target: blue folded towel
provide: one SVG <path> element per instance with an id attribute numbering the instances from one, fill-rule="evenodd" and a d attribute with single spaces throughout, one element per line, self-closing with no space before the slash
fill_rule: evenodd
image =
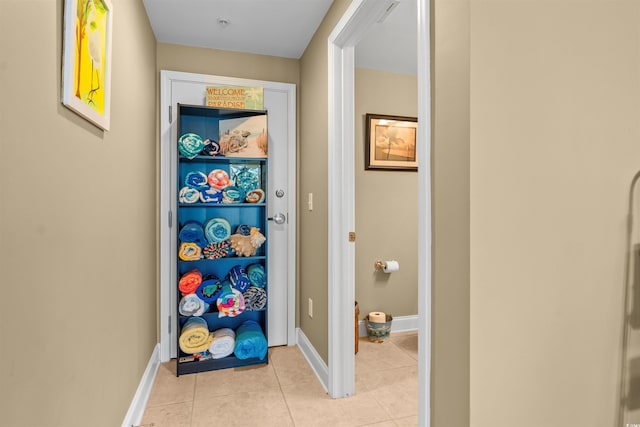
<path id="1" fill-rule="evenodd" d="M 264 359 L 267 354 L 268 348 L 267 340 L 259 324 L 252 320 L 247 320 L 236 329 L 236 340 L 234 350 L 235 356 L 239 359 L 244 359 L 255 358 Z"/>
<path id="2" fill-rule="evenodd" d="M 186 174 L 185 180 L 185 185 L 191 188 L 198 190 L 205 190 L 209 188 L 207 175 L 202 172 L 198 171 L 193 171 Z"/>
<path id="3" fill-rule="evenodd" d="M 257 264 L 252 264 L 247 267 L 246 271 L 249 279 L 252 285 L 260 288 L 264 288 L 266 284 L 267 279 L 264 268 L 261 264 L 255 263 Z"/>
<path id="4" fill-rule="evenodd" d="M 213 278 L 208 278 L 203 281 L 196 291 L 196 295 L 202 300 L 206 303 L 211 304 L 216 302 L 221 292 L 222 288 L 221 284 L 219 279 L 212 277 Z"/>
<path id="5" fill-rule="evenodd" d="M 230 270 L 229 274 L 229 278 L 231 282 L 233 287 L 237 289 L 243 293 L 247 291 L 251 285 L 251 283 L 243 266 L 237 265 Z"/>
<path id="6" fill-rule="evenodd" d="M 180 241 L 183 242 L 194 243 L 200 247 L 200 248 L 204 248 L 207 244 L 207 239 L 205 238 L 205 234 L 201 224 L 196 221 L 187 221 L 183 226 L 180 231 L 179 236 Z"/>

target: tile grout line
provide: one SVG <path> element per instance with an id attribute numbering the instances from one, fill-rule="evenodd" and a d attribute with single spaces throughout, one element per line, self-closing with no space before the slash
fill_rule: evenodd
<path id="1" fill-rule="evenodd" d="M 271 359 L 271 363 L 273 366 L 274 373 L 276 377 L 277 382 L 288 412 L 292 423 L 294 427 L 295 427 L 296 424 L 290 407 L 283 389 L 282 390 L 282 385 L 279 378 L 278 371 L 272 357 Z"/>
<path id="2" fill-rule="evenodd" d="M 191 403 L 191 410 L 190 415 L 189 426 L 193 427 L 193 418 L 195 405 L 196 395 L 197 385 L 198 379 L 198 375 L 196 372 L 196 374 L 193 387 L 193 393 Z"/>

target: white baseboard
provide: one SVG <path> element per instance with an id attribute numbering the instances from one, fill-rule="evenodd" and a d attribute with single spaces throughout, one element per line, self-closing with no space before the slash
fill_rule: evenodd
<path id="1" fill-rule="evenodd" d="M 410 316 L 401 316 L 393 317 L 391 329 L 391 332 L 399 332 L 418 331 L 418 315 L 412 315 Z M 360 337 L 366 337 L 367 335 L 366 326 L 364 320 L 360 320 L 358 332 Z"/>
<path id="2" fill-rule="evenodd" d="M 159 354 L 161 345 L 157 344 L 154 349 L 138 387 L 131 403 L 128 411 L 122 423 L 122 427 L 130 427 L 140 425 L 155 378 L 160 363 Z"/>
<path id="3" fill-rule="evenodd" d="M 310 366 L 318 378 L 326 392 L 328 389 L 328 368 L 327 366 L 315 349 L 304 333 L 300 328 L 296 328 L 297 344 Z"/>

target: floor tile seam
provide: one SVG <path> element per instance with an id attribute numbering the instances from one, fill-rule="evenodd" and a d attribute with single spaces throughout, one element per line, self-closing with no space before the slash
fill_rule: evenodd
<path id="1" fill-rule="evenodd" d="M 226 388 L 224 393 L 222 393 L 206 396 L 199 397 L 194 394 L 193 402 L 197 401 L 200 402 L 207 400 L 218 398 L 224 396 L 232 396 L 244 393 L 261 392 L 271 389 L 274 390 L 279 390 L 281 391 L 280 387 L 275 385 L 266 386 L 257 391 L 253 390 L 241 390 L 229 392 Z"/>
<path id="2" fill-rule="evenodd" d="M 177 404 L 190 402 L 194 400 L 192 399 L 182 399 L 184 400 L 171 401 L 167 402 L 157 403 L 148 404 L 145 406 L 145 410 L 148 408 L 155 408 L 163 406 L 173 405 Z"/>

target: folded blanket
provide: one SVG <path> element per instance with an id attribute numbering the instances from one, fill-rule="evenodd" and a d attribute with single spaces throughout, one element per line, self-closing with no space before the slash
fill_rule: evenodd
<path id="1" fill-rule="evenodd" d="M 182 243 L 178 251 L 178 255 L 181 260 L 186 261 L 195 261 L 201 259 L 201 248 L 197 244 L 189 242 L 184 242 L 186 243 Z"/>
<path id="2" fill-rule="evenodd" d="M 214 277 L 212 278 L 208 278 L 202 282 L 196 291 L 196 295 L 207 304 L 211 304 L 217 301 L 217 299 L 221 293 L 222 288 L 219 279 Z"/>
<path id="3" fill-rule="evenodd" d="M 252 285 L 247 275 L 244 267 L 240 265 L 236 265 L 230 270 L 229 274 L 229 278 L 233 287 L 244 293 Z"/>
<path id="4" fill-rule="evenodd" d="M 219 311 L 218 315 L 220 318 L 225 316 L 232 317 L 240 315 L 245 309 L 245 302 L 242 293 L 236 289 L 232 288 L 229 281 L 227 279 L 221 283 L 222 289 L 217 301 L 217 306 Z"/>
<path id="5" fill-rule="evenodd" d="M 266 305 L 267 301 L 267 294 L 265 289 L 252 286 L 242 294 L 245 300 L 245 307 L 246 311 L 255 311 L 264 309 Z"/>
<path id="6" fill-rule="evenodd" d="M 200 317 L 191 317 L 183 325 L 179 339 L 179 345 L 182 352 L 189 354 L 193 354 L 202 352 L 208 350 L 212 340 L 206 321 Z"/>
<path id="7" fill-rule="evenodd" d="M 178 141 L 178 149 L 180 154 L 187 158 L 192 159 L 196 157 L 201 152 L 204 147 L 204 142 L 200 136 L 196 134 L 192 133 L 186 133 L 181 136 Z"/>
<path id="8" fill-rule="evenodd" d="M 209 186 L 206 187 L 208 188 L 200 190 L 199 196 L 200 200 L 204 203 L 218 203 L 222 202 L 223 194 L 220 190 L 215 189 Z"/>
<path id="9" fill-rule="evenodd" d="M 201 197 L 200 191 L 190 187 L 186 186 L 181 188 L 179 194 L 179 203 L 186 203 L 190 204 L 195 203 L 199 201 Z"/>
<path id="10" fill-rule="evenodd" d="M 233 354 L 235 345 L 235 332 L 229 328 L 222 328 L 212 332 L 212 342 L 209 349 L 213 359 L 220 359 Z"/>
<path id="11" fill-rule="evenodd" d="M 187 242 L 194 243 L 201 248 L 205 247 L 208 243 L 202 226 L 199 222 L 195 221 L 187 221 L 180 230 L 179 235 L 179 240 L 182 242 Z"/>
<path id="12" fill-rule="evenodd" d="M 225 257 L 229 254 L 230 246 L 229 241 L 225 240 L 226 241 L 210 243 L 203 248 L 203 255 L 205 259 L 217 259 Z"/>
<path id="13" fill-rule="evenodd" d="M 207 239 L 209 243 L 220 242 L 227 240 L 230 236 L 231 227 L 229 223 L 226 219 L 222 218 L 211 218 L 206 224 L 204 228 L 204 232 Z"/>
<path id="14" fill-rule="evenodd" d="M 247 267 L 247 275 L 250 281 L 252 286 L 255 286 L 260 288 L 264 288 L 266 284 L 267 279 L 263 265 L 255 263 L 257 264 L 252 264 Z"/>
<path id="15" fill-rule="evenodd" d="M 182 297 L 179 303 L 179 313 L 184 316 L 200 316 L 206 312 L 207 312 L 209 308 L 209 304 L 204 301 L 196 294 L 190 293 Z"/>
<path id="16" fill-rule="evenodd" d="M 195 293 L 198 288 L 202 282 L 202 274 L 198 269 L 194 269 L 184 274 L 183 274 L 179 280 L 179 289 L 183 295 Z"/>
<path id="17" fill-rule="evenodd" d="M 187 174 L 185 178 L 185 184 L 189 187 L 199 190 L 206 190 L 209 186 L 207 182 L 207 175 L 202 172 L 198 171 L 192 171 Z"/>
<path id="18" fill-rule="evenodd" d="M 264 359 L 267 354 L 268 348 L 268 344 L 261 327 L 258 323 L 252 320 L 247 320 L 236 329 L 236 341 L 234 349 L 235 356 L 239 359 L 257 358 Z"/>

